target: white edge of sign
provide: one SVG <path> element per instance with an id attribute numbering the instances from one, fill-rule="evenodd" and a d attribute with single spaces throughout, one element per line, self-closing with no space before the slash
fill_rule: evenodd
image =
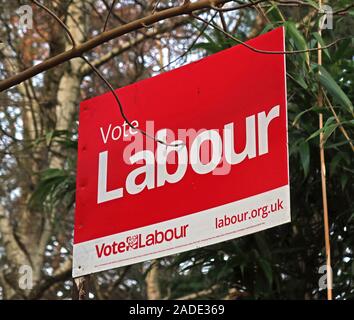
<path id="1" fill-rule="evenodd" d="M 96 239 L 80 243 L 74 244 L 73 253 L 73 278 L 106 270 L 166 256 L 207 246 L 253 233 L 290 222 L 290 205 L 289 184 L 282 187 L 237 201 L 178 218 L 143 227 Z M 103 244 L 110 246 L 114 243 L 126 242 L 127 238 L 137 235 L 141 235 L 141 239 L 145 239 L 149 235 L 156 235 L 155 230 L 160 234 L 170 230 L 178 232 L 187 224 L 186 236 L 152 245 L 134 249 L 130 247 L 124 252 L 98 257 L 96 248 L 102 248 Z M 274 207 L 280 198 L 282 208 L 274 212 L 268 214 L 266 218 L 262 218 L 261 214 L 255 217 L 251 217 L 251 212 L 267 205 L 269 211 L 271 203 Z M 237 215 L 242 218 L 247 217 L 241 222 L 231 223 L 221 228 L 216 228 L 216 221 L 226 221 L 225 216 L 230 219 Z M 241 215 L 248 210 L 249 216 Z"/>

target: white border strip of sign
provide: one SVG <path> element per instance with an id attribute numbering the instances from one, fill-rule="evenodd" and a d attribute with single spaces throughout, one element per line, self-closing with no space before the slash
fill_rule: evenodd
<path id="1" fill-rule="evenodd" d="M 289 184 L 282 187 L 237 201 L 178 218 L 159 223 L 80 243 L 74 245 L 74 253 L 73 278 L 105 270 L 119 267 L 195 249 L 209 245 L 236 238 L 290 222 L 290 207 Z M 140 237 L 143 246 L 149 234 L 157 242 L 163 239 L 162 234 L 171 236 L 174 232 L 180 235 L 184 228 L 185 236 L 162 241 L 143 248 L 128 245 L 128 238 Z M 115 242 L 117 248 L 119 243 L 125 244 L 125 252 L 112 253 L 112 246 Z M 262 208 L 267 207 L 267 212 L 271 210 L 271 204 L 275 212 L 269 212 L 267 216 L 262 218 Z M 111 252 L 106 257 L 103 252 L 106 247 L 110 247 L 105 253 Z M 236 216 L 244 221 L 234 223 Z M 217 223 L 223 223 L 224 227 L 216 228 Z M 102 253 L 99 259 L 97 250 Z M 244 216 L 246 212 L 250 213 Z"/>
<path id="2" fill-rule="evenodd" d="M 288 138 L 289 140 L 288 129 L 288 113 L 287 94 L 287 80 L 286 75 L 287 71 L 286 64 L 286 54 L 283 54 L 284 72 L 284 89 L 285 101 L 285 105 L 286 129 L 286 146 L 287 156 L 288 180 L 288 184 L 290 184 L 290 176 L 289 157 L 289 143 Z M 285 28 L 286 27 L 282 26 L 283 38 L 283 51 L 286 51 L 285 36 Z M 289 192 L 290 194 L 290 189 Z"/>

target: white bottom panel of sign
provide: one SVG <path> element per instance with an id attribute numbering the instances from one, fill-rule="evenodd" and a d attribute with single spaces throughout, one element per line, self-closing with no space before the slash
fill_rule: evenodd
<path id="1" fill-rule="evenodd" d="M 210 245 L 267 229 L 290 221 L 290 206 L 289 185 L 282 187 L 254 196 L 171 220 L 84 242 L 75 244 L 73 250 L 73 278 L 88 274 L 153 259 Z"/>

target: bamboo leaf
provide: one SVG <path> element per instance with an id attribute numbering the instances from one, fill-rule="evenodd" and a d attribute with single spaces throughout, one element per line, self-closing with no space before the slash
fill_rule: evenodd
<path id="1" fill-rule="evenodd" d="M 258 259 L 259 264 L 265 275 L 267 279 L 270 286 L 272 285 L 273 281 L 273 275 L 272 268 L 268 261 L 265 260 L 260 258 L 261 259 Z"/>
<path id="2" fill-rule="evenodd" d="M 325 140 L 329 139 L 328 138 L 334 131 L 338 126 L 338 124 L 330 124 L 332 125 L 324 126 L 323 128 L 316 131 L 312 134 L 311 133 L 310 137 L 305 140 L 308 141 L 316 137 L 322 132 L 324 133 L 324 137 L 326 134 L 326 138 Z"/>
<path id="3" fill-rule="evenodd" d="M 55 131 L 51 131 L 47 133 L 45 137 L 46 141 L 46 146 L 49 146 L 50 145 L 53 138 L 54 132 Z"/>
<path id="4" fill-rule="evenodd" d="M 318 32 L 314 32 L 316 33 L 313 33 L 313 35 L 318 42 L 322 47 L 325 47 L 326 45 L 323 40 L 323 39 L 319 33 Z M 323 51 L 329 59 L 331 59 L 328 49 L 323 49 Z"/>
<path id="5" fill-rule="evenodd" d="M 288 21 L 285 23 L 286 29 L 291 39 L 293 39 L 296 49 L 301 50 L 308 50 L 308 47 L 305 39 L 302 34 L 296 27 L 295 23 L 291 22 L 292 21 Z M 302 54 L 301 55 L 308 65 L 310 65 L 309 53 L 307 52 Z"/>
<path id="6" fill-rule="evenodd" d="M 299 152 L 302 166 L 304 171 L 304 175 L 306 178 L 309 172 L 310 160 L 310 152 L 309 143 L 306 141 L 302 142 L 299 147 Z"/>
<path id="7" fill-rule="evenodd" d="M 296 116 L 292 123 L 292 126 L 295 126 L 297 122 L 298 122 L 301 117 L 301 116 L 310 111 L 314 108 L 312 107 L 310 108 L 305 110 L 296 115 Z"/>
<path id="8" fill-rule="evenodd" d="M 342 190 L 344 190 L 346 185 L 348 181 L 348 175 L 346 174 L 342 174 L 341 177 L 340 181 L 341 183 Z"/>
<path id="9" fill-rule="evenodd" d="M 332 77 L 328 72 L 323 66 L 319 66 L 320 74 L 319 73 L 319 78 L 321 83 L 326 89 L 331 96 L 340 104 L 344 107 L 352 114 L 353 114 L 353 105 L 352 103 L 347 96 Z"/>
<path id="10" fill-rule="evenodd" d="M 330 164 L 330 174 L 331 178 L 333 176 L 338 165 L 342 158 L 342 156 L 340 152 L 336 154 L 333 158 Z"/>

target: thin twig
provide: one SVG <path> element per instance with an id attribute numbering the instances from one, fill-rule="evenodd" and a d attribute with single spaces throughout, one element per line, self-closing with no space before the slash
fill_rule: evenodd
<path id="1" fill-rule="evenodd" d="M 145 136 L 154 140 L 157 142 L 162 144 L 168 147 L 178 147 L 183 146 L 186 144 L 182 142 L 177 144 L 169 144 L 149 134 L 145 131 L 139 128 L 134 126 L 129 120 L 127 116 L 126 116 L 121 102 L 113 87 L 109 82 L 101 73 L 86 57 L 82 56 L 81 57 L 92 69 L 96 74 L 102 80 L 113 95 L 119 107 L 120 113 L 121 115 L 128 125 L 130 127 L 135 130 L 140 132 L 141 133 Z"/>
<path id="2" fill-rule="evenodd" d="M 212 4 L 211 3 L 210 8 L 219 12 L 226 12 L 239 10 L 244 8 L 253 7 L 257 4 L 268 1 L 269 0 L 258 0 L 253 2 L 239 5 L 234 7 L 225 8 L 219 7 L 214 4 Z"/>
<path id="3" fill-rule="evenodd" d="M 181 59 L 187 55 L 193 48 L 197 42 L 204 33 L 208 25 L 204 24 L 204 25 L 197 36 L 194 40 L 190 45 L 186 51 L 185 51 L 179 56 L 164 66 L 163 66 L 156 72 L 160 72 L 168 67 Z M 217 13 L 214 13 L 214 14 L 210 19 L 209 21 L 212 21 L 215 17 Z"/>
<path id="4" fill-rule="evenodd" d="M 257 53 L 268 54 L 297 54 L 310 52 L 315 51 L 317 52 L 321 50 L 327 49 L 331 47 L 341 41 L 346 39 L 350 39 L 354 38 L 354 37 L 345 37 L 337 39 L 331 43 L 325 46 L 318 48 L 312 48 L 303 50 L 283 51 L 271 51 L 258 49 L 235 37 L 229 33 L 224 31 L 224 30 L 216 25 L 211 23 L 204 19 L 192 13 L 191 14 L 195 19 L 199 20 L 212 27 L 223 33 L 228 37 L 238 43 Z"/>
<path id="5" fill-rule="evenodd" d="M 265 19 L 267 23 L 272 25 L 273 26 L 274 26 L 273 22 L 269 19 L 267 15 L 263 9 L 260 4 L 255 4 L 254 7 L 260 15 L 262 15 L 264 19 Z M 251 0 L 248 0 L 252 3 L 255 3 Z"/>
<path id="6" fill-rule="evenodd" d="M 154 140 L 164 145 L 171 147 L 177 147 L 185 144 L 184 143 L 174 144 L 169 144 L 155 137 L 150 135 L 145 131 L 141 129 L 134 126 L 125 114 L 122 104 L 119 98 L 111 84 L 105 78 L 95 66 L 85 57 L 81 55 L 81 57 L 92 69 L 101 79 L 113 94 L 116 101 L 119 107 L 120 113 L 123 118 L 130 127 L 135 130 L 141 132 L 145 136 Z M 76 44 L 73 37 L 70 31 L 66 25 L 49 9 L 35 0 L 32 0 L 35 4 L 39 6 L 47 12 L 60 23 L 60 24 L 69 36 L 72 41 L 74 48 Z M 110 14 L 115 4 L 115 0 L 114 0 L 111 7 L 108 15 L 106 21 L 107 22 Z M 106 22 L 105 25 L 106 28 Z"/>
<path id="7" fill-rule="evenodd" d="M 332 301 L 332 286 L 333 280 L 332 276 L 331 259 L 330 229 L 329 225 L 328 202 L 327 196 L 326 169 L 325 156 L 324 143 L 323 120 L 323 115 L 322 111 L 319 115 L 319 123 L 320 135 L 319 139 L 320 157 L 320 165 L 321 179 L 322 195 L 324 227 L 325 245 L 326 262 L 327 280 L 327 299 Z M 323 97 L 321 89 L 321 85 L 319 83 L 318 100 L 318 105 L 321 109 L 323 106 Z M 318 65 L 322 65 L 322 50 L 319 50 L 318 53 Z M 322 5 L 322 0 L 318 0 L 319 7 L 323 6 Z M 322 35 L 321 27 L 319 25 L 319 35 Z M 318 48 L 321 49 L 322 46 L 320 42 L 318 42 Z"/>
<path id="8" fill-rule="evenodd" d="M 200 0 L 195 2 L 188 2 L 182 6 L 174 7 L 162 10 L 152 15 L 147 16 L 117 27 L 113 29 L 96 36 L 72 49 L 52 57 L 40 63 L 26 69 L 4 80 L 0 81 L 0 92 L 1 92 L 30 78 L 70 60 L 74 58 L 82 56 L 85 53 L 108 41 L 131 32 L 138 30 L 145 25 L 150 25 L 159 21 L 186 14 L 191 14 L 196 11 L 211 8 L 211 6 L 215 6 L 231 2 L 231 0 Z M 321 48 L 315 49 L 301 50 L 286 52 L 275 52 L 253 49 L 253 51 L 262 53 L 279 54 L 302 53 L 312 51 L 322 50 L 328 48 L 344 38 L 337 40 L 329 45 Z M 243 7 L 249 7 L 253 4 L 245 4 L 234 8 L 235 11 Z M 243 42 L 231 36 L 231 38 L 239 43 L 243 44 Z"/>
<path id="9" fill-rule="evenodd" d="M 158 6 L 160 2 L 160 0 L 157 0 L 152 10 L 151 15 L 154 15 L 156 12 Z M 153 24 L 148 24 L 148 25 L 144 23 L 143 26 L 148 29 L 150 29 L 151 28 Z"/>
<path id="10" fill-rule="evenodd" d="M 162 0 L 157 0 L 153 8 L 152 13 L 153 14 L 155 14 L 156 11 L 161 1 Z"/>
<path id="11" fill-rule="evenodd" d="M 160 28 L 160 27 L 151 32 L 147 32 L 144 34 L 139 34 L 135 37 L 134 41 L 125 42 L 120 46 L 114 48 L 107 53 L 99 57 L 99 58 L 90 62 L 98 68 L 102 65 L 107 62 L 112 58 L 120 54 L 149 39 L 154 39 L 154 37 L 158 35 L 162 35 L 166 32 L 174 29 L 185 24 L 185 23 L 191 19 L 188 17 L 180 19 L 172 24 L 171 25 L 165 24 Z M 80 74 L 82 77 L 88 75 L 92 70 L 86 63 L 81 69 Z"/>
<path id="12" fill-rule="evenodd" d="M 228 29 L 227 24 L 225 18 L 223 14 L 223 12 L 219 11 L 219 13 L 218 11 L 221 22 L 223 28 L 225 32 L 228 32 Z"/>
<path id="13" fill-rule="evenodd" d="M 334 12 L 333 11 L 333 15 L 340 15 L 346 13 L 347 13 L 347 11 L 354 7 L 354 4 L 351 4 L 349 5 L 344 8 L 338 10 Z"/>
<path id="14" fill-rule="evenodd" d="M 220 12 L 228 12 L 250 7 L 256 8 L 256 4 L 257 5 L 267 2 L 271 2 L 268 0 L 259 0 L 255 1 L 250 1 L 250 3 L 241 4 L 241 5 L 233 7 L 224 8 L 216 7 L 218 6 L 212 4 L 210 7 L 215 10 L 219 11 Z M 308 6 L 319 11 L 319 9 L 314 5 L 308 2 L 297 0 L 281 1 L 283 0 L 275 0 L 272 2 L 275 2 L 280 5 L 290 5 L 288 6 L 295 5 L 303 5 Z"/>
<path id="15" fill-rule="evenodd" d="M 74 58 L 80 57 L 85 53 L 111 40 L 129 33 L 141 29 L 144 25 L 150 25 L 157 22 L 183 15 L 187 15 L 193 12 L 210 8 L 210 4 L 213 3 L 216 5 L 229 2 L 233 0 L 199 0 L 197 1 L 188 3 L 180 6 L 168 8 L 157 12 L 153 15 L 149 15 L 114 28 L 91 38 L 90 40 L 77 45 L 77 47 L 54 56 L 44 61 L 26 69 L 4 80 L 0 81 L 0 92 L 10 88 L 24 81 Z"/>
<path id="16" fill-rule="evenodd" d="M 113 0 L 111 5 L 109 11 L 105 20 L 104 26 L 102 32 L 105 32 L 109 19 L 116 3 L 116 0 Z"/>
<path id="17" fill-rule="evenodd" d="M 353 152 L 354 152 L 354 146 L 351 139 L 350 139 L 349 135 L 343 126 L 338 116 L 325 91 L 321 88 L 322 92 L 322 93 L 324 96 L 328 106 L 330 109 L 339 127 L 344 136 L 350 145 Z"/>
<path id="18" fill-rule="evenodd" d="M 75 46 L 76 48 L 76 43 L 74 38 L 68 27 L 66 25 L 55 13 L 45 6 L 39 2 L 35 0 L 31 0 L 32 2 L 44 10 L 56 20 L 66 32 L 66 33 L 69 37 L 74 48 Z"/>

